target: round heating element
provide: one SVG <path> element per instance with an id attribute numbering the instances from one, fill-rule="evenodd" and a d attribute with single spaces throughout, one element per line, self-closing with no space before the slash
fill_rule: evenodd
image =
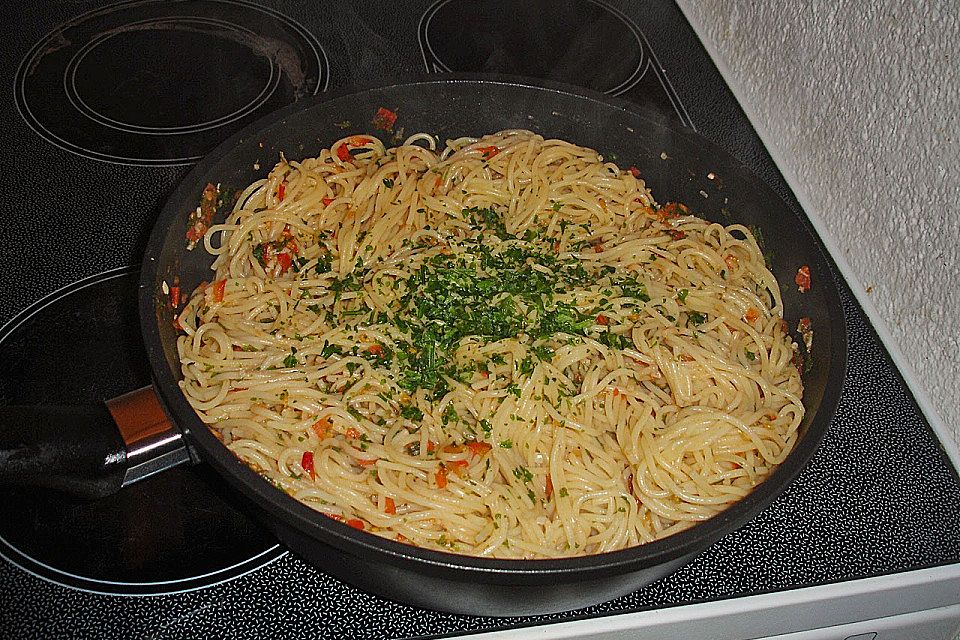
<path id="1" fill-rule="evenodd" d="M 287 553 L 247 512 L 248 508 L 205 464 L 192 467 L 178 467 L 122 489 L 118 494 L 99 500 L 78 500 L 56 492 L 35 489 L 7 490 L 4 496 L 4 517 L 0 519 L 0 556 L 41 578 L 69 587 L 93 592 L 128 595 L 150 595 L 187 591 L 230 580 L 265 565 Z M 42 403 L 67 405 L 88 404 L 116 396 L 150 383 L 148 357 L 141 340 L 137 312 L 138 271 L 126 269 L 92 277 L 58 291 L 27 309 L 0 330 L 0 401 L 9 406 Z"/>
<path id="2" fill-rule="evenodd" d="M 20 65 L 15 79 L 17 108 L 29 125 L 42 137 L 57 146 L 89 158 L 126 164 L 159 166 L 186 164 L 194 161 L 254 119 L 304 97 L 326 89 L 329 77 L 326 55 L 314 37 L 295 22 L 272 10 L 237 0 L 204 0 L 188 3 L 136 0 L 87 13 L 54 30 L 32 48 Z"/>

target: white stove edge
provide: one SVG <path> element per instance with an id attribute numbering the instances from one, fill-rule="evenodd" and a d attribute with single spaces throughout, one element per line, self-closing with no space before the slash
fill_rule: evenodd
<path id="1" fill-rule="evenodd" d="M 863 638 L 917 640 L 928 638 L 946 639 L 945 635 L 934 636 L 904 635 L 905 627 L 918 628 L 925 623 L 938 623 L 952 630 L 960 628 L 960 564 L 772 593 L 548 625 L 459 636 L 464 639 L 475 638 L 486 640 L 566 639 L 589 640 L 662 640 L 667 638 L 686 640 L 738 640 L 757 639 L 782 640 L 840 640 L 863 633 Z M 893 631 L 893 635 L 870 636 L 881 629 Z M 830 634 L 806 635 L 819 630 Z"/>

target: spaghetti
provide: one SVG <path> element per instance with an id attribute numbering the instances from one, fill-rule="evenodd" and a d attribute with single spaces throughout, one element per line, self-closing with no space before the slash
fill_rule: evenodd
<path id="1" fill-rule="evenodd" d="M 178 318 L 183 391 L 200 417 L 235 454 L 283 491 L 327 515 L 373 533 L 420 546 L 466 554 L 506 558 L 543 558 L 608 552 L 662 538 L 714 515 L 746 495 L 789 455 L 803 414 L 801 376 L 791 362 L 795 348 L 784 323 L 779 288 L 750 229 L 698 219 L 680 204 L 657 205 L 635 169 L 623 170 L 587 148 L 513 129 L 484 137 L 452 139 L 441 151 L 435 139 L 422 133 L 389 150 L 373 136 L 350 136 L 302 162 L 281 159 L 268 176 L 244 189 L 226 220 L 207 229 L 201 244 L 214 257 L 215 281 L 197 288 Z"/>

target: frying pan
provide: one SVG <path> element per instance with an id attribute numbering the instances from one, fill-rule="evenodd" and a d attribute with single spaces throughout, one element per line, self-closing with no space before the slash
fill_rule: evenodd
<path id="1" fill-rule="evenodd" d="M 591 605 L 626 594 L 677 569 L 724 535 L 749 521 L 795 478 L 814 453 L 835 412 L 846 365 L 846 341 L 842 309 L 829 259 L 807 222 L 739 162 L 703 138 L 657 115 L 595 93 L 555 84 L 532 86 L 520 80 L 448 78 L 394 85 L 333 98 L 307 99 L 265 118 L 224 142 L 187 175 L 163 208 L 151 235 L 141 271 L 139 308 L 144 339 L 154 378 L 154 386 L 96 407 L 7 407 L 0 431 L 0 483 L 41 485 L 94 497 L 118 490 L 121 486 L 179 463 L 205 461 L 251 502 L 267 527 L 294 552 L 340 579 L 388 598 L 426 608 L 467 614 L 502 615 L 543 614 Z M 310 157 L 348 133 L 374 133 L 391 146 L 391 134 L 375 128 L 372 119 L 380 106 L 395 111 L 406 135 L 423 130 L 444 139 L 520 127 L 594 148 L 621 166 L 637 166 L 659 202 L 683 201 L 699 216 L 721 223 L 754 225 L 762 234 L 773 271 L 782 287 L 786 322 L 793 328 L 803 316 L 809 318 L 816 338 L 803 370 L 805 415 L 796 447 L 782 464 L 748 496 L 711 519 L 662 540 L 619 551 L 576 558 L 537 560 L 504 560 L 471 557 L 413 547 L 357 530 L 324 516 L 283 493 L 242 463 L 204 426 L 179 390 L 180 368 L 168 288 L 177 282 L 185 294 L 211 278 L 211 257 L 201 249 L 187 251 L 188 218 L 208 181 L 238 188 L 264 176 L 283 152 L 288 158 Z M 801 294 L 793 282 L 799 267 L 807 265 L 812 275 L 812 289 Z"/>

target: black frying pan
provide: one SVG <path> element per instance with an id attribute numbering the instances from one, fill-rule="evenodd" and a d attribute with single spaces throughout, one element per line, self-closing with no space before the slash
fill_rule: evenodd
<path id="1" fill-rule="evenodd" d="M 553 85 L 548 87 L 470 78 L 401 84 L 334 98 L 309 99 L 267 117 L 223 143 L 189 173 L 163 208 L 148 244 L 141 275 L 140 316 L 155 383 L 152 391 L 108 402 L 109 408 L 51 408 L 40 414 L 36 408 L 10 408 L 0 431 L 0 483 L 34 483 L 94 496 L 116 491 L 122 484 L 192 458 L 210 463 L 234 488 L 256 504 L 265 524 L 292 550 L 339 578 L 385 597 L 432 609 L 483 615 L 520 615 L 554 612 L 598 603 L 630 592 L 679 568 L 715 541 L 750 520 L 789 484 L 813 455 L 834 414 L 846 365 L 846 340 L 840 299 L 824 249 L 807 223 L 744 166 L 706 140 L 658 116 L 600 95 Z M 622 551 L 576 558 L 530 561 L 483 559 L 417 548 L 356 530 L 322 515 L 273 487 L 228 451 L 200 421 L 178 388 L 179 368 L 168 288 L 176 280 L 185 295 L 211 276 L 211 257 L 202 250 L 186 251 L 188 220 L 207 182 L 240 187 L 266 175 L 282 151 L 289 158 L 310 157 L 348 133 L 377 134 L 391 147 L 391 137 L 371 123 L 379 106 L 395 111 L 406 134 L 423 131 L 447 138 L 521 127 L 591 147 L 622 166 L 637 166 L 659 202 L 681 201 L 702 217 L 726 224 L 736 222 L 759 227 L 782 289 L 787 323 L 794 328 L 801 317 L 810 318 L 816 338 L 803 375 L 805 413 L 799 442 L 786 461 L 746 498 L 713 518 L 666 539 Z M 803 264 L 811 269 L 813 289 L 801 295 L 793 279 Z M 111 417 L 121 426 L 122 437 L 105 424 Z M 177 426 L 171 433 L 166 416 Z"/>

